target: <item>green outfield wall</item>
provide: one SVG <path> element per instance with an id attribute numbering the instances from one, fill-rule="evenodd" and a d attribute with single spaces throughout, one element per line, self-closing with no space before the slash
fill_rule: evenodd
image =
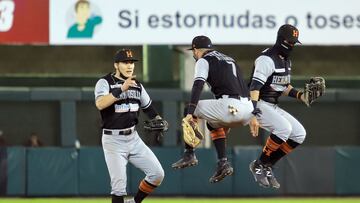
<path id="1" fill-rule="evenodd" d="M 311 196 L 360 195 L 360 188 L 358 184 L 360 179 L 359 173 L 353 173 L 360 165 L 360 147 L 300 147 L 277 164 L 274 171 L 281 185 L 279 190 L 261 188 L 255 183 L 251 174 L 248 169 L 249 163 L 256 158 L 261 150 L 259 146 L 237 146 L 229 149 L 228 154 L 234 168 L 234 174 L 221 182 L 214 184 L 209 183 L 209 178 L 214 172 L 216 165 L 216 155 L 214 149 L 197 148 L 196 153 L 199 160 L 199 165 L 190 168 L 179 170 L 174 170 L 169 166 L 181 156 L 182 149 L 178 147 L 172 147 L 152 148 L 160 161 L 165 171 L 165 178 L 161 186 L 153 193 L 158 196 L 287 196 L 292 195 Z M 79 149 L 71 148 L 58 148 L 54 147 L 42 148 L 9 147 L 1 151 L 0 167 L 1 179 L 0 191 L 5 191 L 1 196 L 105 196 L 110 194 L 110 181 L 101 147 L 84 147 Z M 139 182 L 144 178 L 144 173 L 129 164 L 128 169 L 128 193 L 133 194 L 137 192 Z"/>

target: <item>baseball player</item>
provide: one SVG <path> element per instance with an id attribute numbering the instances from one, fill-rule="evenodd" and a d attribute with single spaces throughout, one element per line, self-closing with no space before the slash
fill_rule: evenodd
<path id="1" fill-rule="evenodd" d="M 272 168 L 276 162 L 289 153 L 298 146 L 303 143 L 306 135 L 306 131 L 300 122 L 287 112 L 278 106 L 278 98 L 282 95 L 289 96 L 305 102 L 303 92 L 297 90 L 290 85 L 290 78 L 292 65 L 289 57 L 296 43 L 300 43 L 298 39 L 299 33 L 297 28 L 289 24 L 285 24 L 280 27 L 277 34 L 277 39 L 274 46 L 263 51 L 260 56 L 256 59 L 250 86 L 250 95 L 255 107 L 260 109 L 261 113 L 256 115 L 261 127 L 270 132 L 270 136 L 268 138 L 261 154 L 259 158 L 250 163 L 250 170 L 259 186 L 268 187 L 279 188 L 280 186 L 273 173 Z"/>
<path id="2" fill-rule="evenodd" d="M 100 111 L 102 119 L 102 144 L 106 162 L 111 180 L 111 187 L 112 203 L 123 203 L 126 192 L 126 185 L 127 181 L 126 172 L 126 165 L 129 162 L 144 172 L 146 176 L 140 183 L 138 192 L 134 198 L 124 202 L 134 202 L 139 203 L 157 187 L 160 185 L 164 177 L 164 171 L 160 163 L 152 151 L 146 146 L 137 133 L 135 126 L 138 122 L 139 111 L 141 108 L 146 115 L 151 119 L 156 119 L 161 120 L 161 118 L 153 107 L 152 101 L 141 83 L 134 78 L 133 74 L 135 65 L 134 62 L 139 60 L 134 58 L 133 52 L 128 49 L 122 49 L 115 53 L 114 59 L 115 73 L 110 73 L 99 79 L 96 84 L 95 89 L 95 96 L 96 106 Z"/>
<path id="3" fill-rule="evenodd" d="M 192 47 L 188 50 L 192 50 L 194 59 L 196 60 L 194 81 L 191 93 L 191 100 L 184 112 L 185 119 L 195 120 L 198 118 L 206 120 L 208 129 L 212 132 L 210 134 L 217 152 L 218 161 L 216 170 L 214 174 L 209 180 L 212 184 L 220 181 L 225 177 L 233 173 L 233 169 L 226 155 L 226 135 L 231 127 L 250 124 L 252 133 L 257 135 L 258 123 L 253 113 L 253 106 L 249 98 L 249 91 L 239 67 L 236 63 L 234 59 L 213 49 L 211 40 L 205 36 L 196 36 L 192 42 Z M 195 155 L 193 147 L 185 143 L 185 150 L 182 158 L 171 166 L 176 169 L 197 165 L 198 161 Z M 202 100 L 198 100 L 206 81 L 210 87 L 216 99 Z"/>

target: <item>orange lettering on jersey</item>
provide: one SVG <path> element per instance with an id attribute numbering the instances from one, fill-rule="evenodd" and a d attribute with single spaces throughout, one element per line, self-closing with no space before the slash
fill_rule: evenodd
<path id="1" fill-rule="evenodd" d="M 132 52 L 130 51 L 126 51 L 127 57 L 133 57 L 132 54 Z"/>
<path id="2" fill-rule="evenodd" d="M 293 30 L 293 35 L 294 37 L 298 37 L 299 33 L 298 30 Z"/>

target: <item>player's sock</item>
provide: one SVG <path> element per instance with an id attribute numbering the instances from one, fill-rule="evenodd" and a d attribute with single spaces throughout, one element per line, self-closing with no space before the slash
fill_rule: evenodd
<path id="1" fill-rule="evenodd" d="M 210 134 L 217 152 L 218 159 L 226 158 L 226 137 L 225 132 L 223 128 L 219 128 L 214 130 L 210 132 Z"/>
<path id="2" fill-rule="evenodd" d="M 221 138 L 226 138 L 226 134 L 225 133 L 224 128 L 219 128 L 212 130 L 210 133 L 210 135 L 213 141 Z"/>
<path id="3" fill-rule="evenodd" d="M 273 165 L 283 157 L 288 154 L 295 148 L 300 145 L 300 144 L 290 139 L 289 138 L 286 142 L 282 143 L 278 150 L 272 153 L 270 157 L 270 161 L 272 165 Z"/>
<path id="4" fill-rule="evenodd" d="M 226 158 L 226 138 L 218 138 L 220 139 L 213 140 L 214 145 L 216 149 L 218 158 L 219 160 L 223 158 Z"/>
<path id="5" fill-rule="evenodd" d="M 112 203 L 124 203 L 124 196 L 120 196 L 112 195 Z"/>
<path id="6" fill-rule="evenodd" d="M 265 165 L 269 165 L 271 164 L 270 159 L 271 154 L 278 150 L 282 143 L 284 143 L 284 141 L 280 139 L 280 138 L 273 134 L 271 134 L 268 138 L 265 146 L 264 147 L 259 159 L 261 163 Z"/>
<path id="7" fill-rule="evenodd" d="M 270 161 L 271 165 L 273 165 L 284 156 L 287 154 L 279 148 L 278 150 L 272 153 L 270 157 Z"/>
<path id="8" fill-rule="evenodd" d="M 154 185 L 145 180 L 142 180 L 139 186 L 139 189 L 135 197 L 134 198 L 135 202 L 138 203 L 142 202 L 142 200 L 146 198 L 150 193 L 152 193 L 157 186 Z"/>

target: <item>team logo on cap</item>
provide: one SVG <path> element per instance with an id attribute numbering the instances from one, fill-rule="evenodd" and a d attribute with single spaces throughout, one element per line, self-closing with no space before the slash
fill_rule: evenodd
<path id="1" fill-rule="evenodd" d="M 126 54 L 128 58 L 132 58 L 133 56 L 131 51 L 129 49 L 128 51 L 127 49 Z"/>
<path id="2" fill-rule="evenodd" d="M 293 30 L 293 37 L 298 37 L 299 35 L 299 31 L 297 30 Z"/>

